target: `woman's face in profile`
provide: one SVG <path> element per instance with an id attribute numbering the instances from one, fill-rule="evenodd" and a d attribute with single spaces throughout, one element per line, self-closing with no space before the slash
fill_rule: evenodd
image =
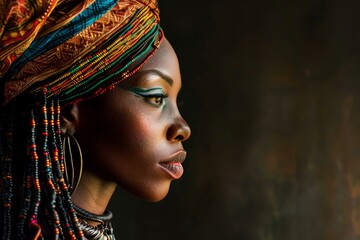
<path id="1" fill-rule="evenodd" d="M 186 154 L 181 143 L 190 136 L 190 128 L 181 116 L 178 109 L 176 99 L 181 87 L 181 79 L 177 57 L 166 38 L 158 50 L 138 72 L 123 82 L 113 90 L 106 93 L 94 99 L 80 103 L 79 110 L 78 128 L 76 134 L 82 148 L 84 156 L 84 162 L 86 169 L 106 180 L 115 182 L 135 195 L 151 201 L 158 201 L 165 197 L 168 192 L 171 180 L 181 177 L 183 170 L 180 162 L 184 160 Z"/>

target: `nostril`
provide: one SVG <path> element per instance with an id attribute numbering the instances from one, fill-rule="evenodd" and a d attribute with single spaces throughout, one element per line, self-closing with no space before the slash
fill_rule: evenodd
<path id="1" fill-rule="evenodd" d="M 186 139 L 181 135 L 179 135 L 175 137 L 175 140 L 179 141 L 183 141 Z"/>
<path id="2" fill-rule="evenodd" d="M 190 129 L 186 122 L 184 121 L 179 121 L 178 123 L 174 124 L 171 125 L 168 129 L 167 133 L 167 137 L 169 141 L 185 141 L 190 135 Z"/>

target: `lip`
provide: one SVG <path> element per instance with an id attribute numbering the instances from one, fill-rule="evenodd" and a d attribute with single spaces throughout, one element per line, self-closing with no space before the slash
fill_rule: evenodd
<path id="1" fill-rule="evenodd" d="M 167 159 L 159 163 L 160 167 L 166 172 L 174 179 L 178 179 L 182 176 L 184 171 L 183 167 L 181 163 L 184 162 L 185 159 L 187 154 L 186 151 L 182 150 L 172 155 Z"/>

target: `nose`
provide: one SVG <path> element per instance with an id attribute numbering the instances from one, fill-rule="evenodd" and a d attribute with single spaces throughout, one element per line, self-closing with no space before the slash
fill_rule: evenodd
<path id="1" fill-rule="evenodd" d="M 171 124 L 167 130 L 166 136 L 167 134 L 167 139 L 171 142 L 179 141 L 181 142 L 186 140 L 190 137 L 191 133 L 191 130 L 189 126 L 186 122 L 182 117 L 179 117 L 178 119 Z"/>

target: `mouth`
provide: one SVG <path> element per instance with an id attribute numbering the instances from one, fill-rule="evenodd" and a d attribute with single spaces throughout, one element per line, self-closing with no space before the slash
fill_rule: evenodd
<path id="1" fill-rule="evenodd" d="M 184 171 L 183 167 L 181 163 L 185 160 L 186 156 L 186 152 L 182 150 L 174 154 L 164 161 L 163 161 L 159 163 L 162 169 L 168 173 L 173 179 L 178 179 L 182 176 Z"/>

